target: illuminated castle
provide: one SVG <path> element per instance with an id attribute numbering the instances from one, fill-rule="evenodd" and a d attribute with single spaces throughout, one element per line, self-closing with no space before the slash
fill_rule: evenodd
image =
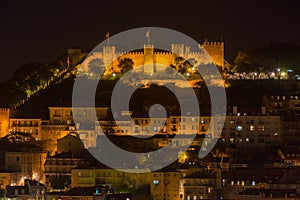
<path id="1" fill-rule="evenodd" d="M 224 70 L 224 42 L 210 42 L 206 41 L 200 46 L 199 44 L 199 51 L 195 52 L 191 51 L 189 46 L 182 44 L 171 44 L 171 52 L 165 51 L 159 51 L 155 49 L 154 45 L 150 44 L 145 44 L 143 50 L 138 51 L 126 52 L 116 52 L 116 46 L 108 45 L 103 47 L 102 51 L 93 52 L 86 60 L 81 66 L 83 71 L 88 71 L 88 64 L 91 60 L 98 59 L 102 60 L 106 69 L 112 72 L 119 72 L 120 70 L 118 66 L 119 61 L 124 58 L 129 58 L 133 60 L 134 64 L 133 68 L 139 66 L 143 66 L 144 73 L 151 74 L 158 72 L 162 70 L 165 70 L 164 66 L 169 66 L 174 64 L 175 58 L 179 56 L 185 58 L 186 60 L 193 59 L 197 61 L 197 65 L 204 64 L 213 63 Z M 206 50 L 207 53 L 201 51 L 201 47 Z"/>

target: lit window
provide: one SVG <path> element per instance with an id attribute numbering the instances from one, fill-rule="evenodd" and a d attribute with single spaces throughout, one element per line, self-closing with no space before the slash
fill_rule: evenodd
<path id="1" fill-rule="evenodd" d="M 255 128 L 252 124 L 250 127 L 250 131 L 254 131 L 255 129 Z"/>
<path id="2" fill-rule="evenodd" d="M 260 126 L 258 126 L 258 130 L 262 132 L 264 131 L 264 126 L 262 125 Z"/>
<path id="3" fill-rule="evenodd" d="M 211 193 L 212 188 L 208 188 L 208 193 Z"/>
<path id="4" fill-rule="evenodd" d="M 243 127 L 242 129 L 242 126 L 238 126 L 235 128 L 239 131 L 242 131 Z"/>
<path id="5" fill-rule="evenodd" d="M 153 180 L 153 184 L 156 185 L 160 182 L 157 180 Z"/>

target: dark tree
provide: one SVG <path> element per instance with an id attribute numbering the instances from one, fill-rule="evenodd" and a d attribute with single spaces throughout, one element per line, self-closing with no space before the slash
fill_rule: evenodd
<path id="1" fill-rule="evenodd" d="M 132 59 L 130 58 L 124 58 L 120 60 L 118 66 L 120 69 L 121 73 L 124 73 L 128 71 L 133 68 L 134 63 Z"/>
<path id="2" fill-rule="evenodd" d="M 105 67 L 103 61 L 101 59 L 97 58 L 92 60 L 88 63 L 89 73 L 91 73 L 95 75 L 95 76 L 99 76 L 105 71 Z"/>
<path id="3" fill-rule="evenodd" d="M 174 63 L 176 68 L 181 74 L 185 74 L 188 70 L 188 69 L 192 68 L 195 63 L 196 65 L 196 60 L 192 58 L 188 60 L 186 60 L 182 57 L 175 57 Z"/>
<path id="4" fill-rule="evenodd" d="M 52 177 L 51 181 L 51 185 L 53 189 L 63 189 L 70 186 L 70 178 L 67 176 L 59 175 L 55 175 L 57 176 Z"/>

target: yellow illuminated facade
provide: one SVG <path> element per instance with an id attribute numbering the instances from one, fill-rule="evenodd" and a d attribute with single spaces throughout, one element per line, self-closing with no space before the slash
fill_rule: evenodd
<path id="1" fill-rule="evenodd" d="M 6 136 L 9 130 L 9 109 L 7 108 L 0 108 L 0 137 L 2 137 Z"/>

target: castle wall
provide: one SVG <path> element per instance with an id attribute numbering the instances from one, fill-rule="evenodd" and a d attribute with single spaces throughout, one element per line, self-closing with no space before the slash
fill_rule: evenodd
<path id="1" fill-rule="evenodd" d="M 113 63 L 113 66 L 114 72 L 120 72 L 120 70 L 118 66 L 119 60 L 121 60 L 125 58 L 129 58 L 133 60 L 134 63 L 133 68 L 134 68 L 144 65 L 144 53 L 140 52 L 131 52 L 129 53 L 121 54 L 120 52 L 118 55 L 118 59 L 115 59 Z"/>
<path id="2" fill-rule="evenodd" d="M 128 58 L 132 59 L 134 63 L 134 67 L 138 71 L 142 71 L 142 70 L 146 73 L 151 74 L 156 71 L 160 71 L 165 70 L 164 66 L 169 66 L 174 63 L 174 58 L 177 56 L 183 56 L 187 59 L 193 59 L 197 60 L 197 64 L 207 64 L 213 62 L 218 66 L 224 68 L 224 42 L 209 42 L 205 41 L 202 46 L 206 51 L 207 53 L 203 52 L 191 52 L 189 46 L 184 46 L 184 44 L 172 44 L 171 48 L 173 52 L 154 52 L 154 45 L 144 45 L 144 52 L 132 52 L 126 53 L 120 52 L 116 52 L 116 46 L 107 46 L 103 47 L 103 51 L 94 53 L 86 59 L 82 66 L 83 71 L 88 71 L 88 63 L 92 60 L 97 58 L 102 60 L 106 68 L 110 72 L 120 72 L 118 64 L 121 59 Z M 153 63 L 157 63 L 160 65 L 153 65 Z M 144 66 L 138 69 L 136 68 L 140 66 Z M 209 56 L 207 56 L 208 52 Z"/>
<path id="3" fill-rule="evenodd" d="M 158 52 L 154 54 L 154 63 L 156 63 L 160 65 L 155 65 L 156 70 L 157 72 L 161 71 L 165 71 L 165 67 L 167 66 L 171 66 L 169 65 L 174 64 L 174 60 L 175 54 L 167 52 Z"/>

